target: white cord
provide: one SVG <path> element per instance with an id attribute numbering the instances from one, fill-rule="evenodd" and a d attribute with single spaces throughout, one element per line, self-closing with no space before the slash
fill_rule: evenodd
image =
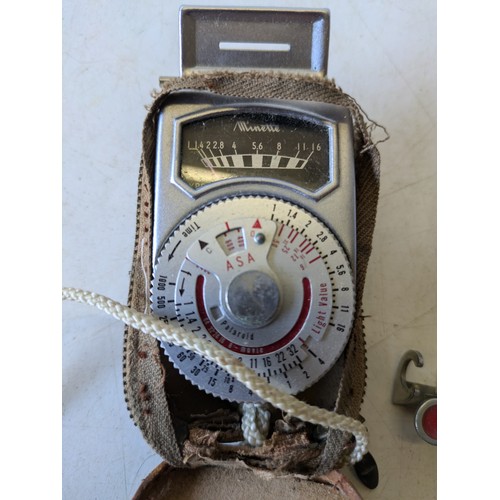
<path id="1" fill-rule="evenodd" d="M 63 288 L 62 293 L 63 300 L 69 300 L 85 303 L 94 306 L 130 326 L 154 337 L 161 341 L 170 342 L 194 352 L 219 365 L 257 395 L 274 406 L 291 415 L 301 420 L 350 433 L 355 437 L 356 443 L 350 457 L 350 464 L 358 463 L 367 451 L 368 441 L 368 435 L 366 427 L 360 422 L 352 418 L 304 403 L 293 396 L 283 392 L 271 385 L 233 356 L 225 351 L 217 345 L 197 337 L 182 329 L 165 323 L 153 316 L 144 314 L 111 299 L 96 293 L 73 288 Z"/>
<path id="2" fill-rule="evenodd" d="M 266 438 L 269 429 L 270 419 L 270 412 L 266 410 L 264 404 L 260 403 L 242 403 L 240 406 L 242 414 L 242 419 L 241 426 L 245 442 L 252 446 L 257 447 L 262 446 Z"/>

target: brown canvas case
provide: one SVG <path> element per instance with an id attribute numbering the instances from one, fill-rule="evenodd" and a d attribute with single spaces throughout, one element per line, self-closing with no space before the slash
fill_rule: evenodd
<path id="1" fill-rule="evenodd" d="M 226 446 L 224 442 L 241 440 L 240 415 L 236 404 L 226 402 L 200 391 L 181 376 L 166 357 L 157 341 L 127 326 L 125 333 L 123 365 L 125 399 L 132 418 L 149 444 L 173 468 L 212 466 L 249 469 L 267 474 L 319 477 L 343 466 L 352 447 L 352 437 L 346 433 L 318 428 L 274 412 L 269 436 L 262 447 Z M 336 391 L 330 391 L 327 382 L 321 389 L 325 394 L 323 406 L 344 415 L 359 419 L 365 388 L 366 364 L 362 309 L 363 288 L 370 254 L 378 200 L 380 156 L 371 138 L 372 123 L 368 121 L 356 101 L 344 92 L 331 80 L 319 77 L 262 72 L 220 72 L 209 74 L 166 79 L 149 108 L 143 131 L 143 150 L 139 178 L 137 209 L 137 224 L 128 303 L 137 310 L 149 312 L 149 295 L 152 254 L 153 183 L 158 119 L 161 109 L 168 104 L 169 95 L 177 90 L 196 89 L 233 97 L 303 100 L 336 104 L 349 109 L 353 118 L 356 185 L 357 239 L 356 286 L 357 304 L 353 330 L 341 362 L 327 375 L 336 381 Z M 307 401 L 307 394 L 298 395 Z"/>

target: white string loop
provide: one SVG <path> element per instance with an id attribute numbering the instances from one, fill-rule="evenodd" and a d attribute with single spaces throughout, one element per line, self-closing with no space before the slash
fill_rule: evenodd
<path id="1" fill-rule="evenodd" d="M 251 446 L 257 447 L 262 446 L 268 434 L 270 422 L 270 412 L 266 410 L 264 404 L 260 403 L 242 403 L 240 406 L 242 414 L 242 419 L 241 426 L 245 442 Z"/>
<path id="2" fill-rule="evenodd" d="M 301 420 L 350 433 L 355 437 L 356 443 L 350 457 L 350 464 L 358 463 L 367 451 L 368 443 L 368 433 L 366 427 L 360 422 L 352 418 L 304 403 L 293 396 L 283 392 L 271 385 L 233 356 L 217 345 L 197 337 L 180 328 L 167 324 L 153 316 L 142 313 L 111 299 L 96 293 L 74 288 L 62 288 L 62 299 L 85 303 L 94 306 L 130 326 L 152 336 L 161 341 L 170 342 L 194 352 L 217 364 L 241 382 L 258 396 L 275 407 Z"/>

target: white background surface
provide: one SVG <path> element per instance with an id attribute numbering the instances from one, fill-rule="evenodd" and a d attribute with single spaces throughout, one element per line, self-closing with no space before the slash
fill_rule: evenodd
<path id="1" fill-rule="evenodd" d="M 330 2 L 252 2 L 253 6 L 328 7 L 331 11 L 331 41 L 328 73 L 345 91 L 355 97 L 370 117 L 386 127 L 392 138 L 379 146 L 382 156 L 381 198 L 364 300 L 368 354 L 368 385 L 363 411 L 371 438 L 370 449 L 379 464 L 380 486 L 371 492 L 354 479 L 353 483 L 366 499 L 429 499 L 435 497 L 436 449 L 418 439 L 412 427 L 412 414 L 390 403 L 393 379 L 400 356 L 409 348 L 422 351 L 426 367 L 409 371 L 410 380 L 434 385 L 436 381 L 436 227 L 435 204 L 436 166 L 436 18 L 434 1 L 357 0 Z M 143 120 L 151 89 L 157 88 L 159 75 L 178 75 L 178 2 L 113 0 L 80 2 L 64 0 L 63 15 L 63 285 L 89 289 L 126 302 L 135 228 L 136 194 Z M 124 401 L 122 383 L 122 324 L 84 305 L 63 304 L 63 497 L 69 499 L 130 499 L 143 478 L 160 462 L 129 418 Z M 224 5 L 228 3 L 197 1 L 196 5 Z M 235 0 L 230 5 L 249 5 Z"/>

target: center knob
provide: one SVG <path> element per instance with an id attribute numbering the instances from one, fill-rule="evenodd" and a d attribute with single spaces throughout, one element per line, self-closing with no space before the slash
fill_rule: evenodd
<path id="1" fill-rule="evenodd" d="M 227 292 L 227 305 L 231 315 L 237 323 L 244 327 L 251 328 L 260 328 L 271 322 L 278 310 L 280 302 L 280 292 L 277 284 L 270 276 L 263 272 L 254 270 L 242 273 L 236 276 L 229 285 Z"/>

